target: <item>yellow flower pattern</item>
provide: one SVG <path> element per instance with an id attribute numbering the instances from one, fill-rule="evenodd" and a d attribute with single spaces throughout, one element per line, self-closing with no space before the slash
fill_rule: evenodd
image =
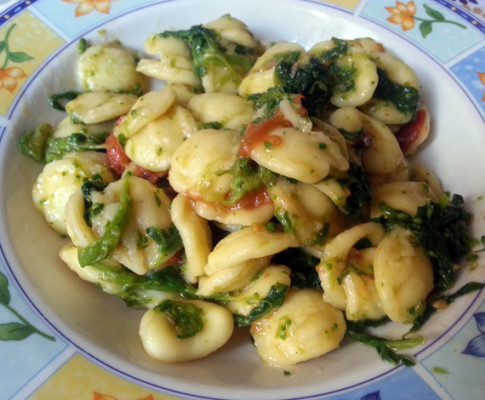
<path id="1" fill-rule="evenodd" d="M 94 10 L 101 13 L 109 14 L 111 6 L 111 2 L 116 0 L 62 0 L 63 2 L 78 4 L 78 5 L 75 11 L 75 16 L 77 17 L 85 15 L 90 13 Z"/>

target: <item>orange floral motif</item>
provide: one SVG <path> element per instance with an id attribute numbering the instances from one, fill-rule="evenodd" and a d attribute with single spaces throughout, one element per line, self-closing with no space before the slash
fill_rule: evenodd
<path id="1" fill-rule="evenodd" d="M 408 3 L 404 4 L 403 2 L 397 1 L 395 7 L 385 7 L 385 9 L 393 15 L 386 20 L 392 23 L 401 25 L 402 30 L 406 31 L 413 28 L 415 24 L 414 16 L 417 10 L 413 0 Z"/>
<path id="2" fill-rule="evenodd" d="M 4 88 L 10 92 L 10 94 L 14 92 L 17 86 L 17 80 L 27 77 L 24 71 L 19 67 L 13 66 L 15 67 L 4 68 L 6 69 L 0 69 L 0 90 Z"/>
<path id="3" fill-rule="evenodd" d="M 479 72 L 477 73 L 479 78 L 483 85 L 485 85 L 485 73 L 481 72 Z M 482 99 L 483 102 L 485 102 L 485 93 Z"/>
<path id="4" fill-rule="evenodd" d="M 93 392 L 93 400 L 119 400 L 115 397 L 110 395 Z M 153 395 L 149 395 L 139 400 L 154 400 Z"/>
<path id="5" fill-rule="evenodd" d="M 75 16 L 77 17 L 82 16 L 88 14 L 94 10 L 101 13 L 109 14 L 112 1 L 118 1 L 116 0 L 62 0 L 65 2 L 78 4 L 78 5 L 75 11 Z"/>

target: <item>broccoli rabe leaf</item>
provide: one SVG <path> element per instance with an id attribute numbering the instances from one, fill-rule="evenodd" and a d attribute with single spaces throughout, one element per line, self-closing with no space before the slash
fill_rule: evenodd
<path id="1" fill-rule="evenodd" d="M 82 133 L 75 133 L 67 137 L 57 138 L 50 138 L 47 140 L 45 152 L 45 161 L 49 162 L 63 158 L 67 153 L 74 152 L 106 150 L 105 140 L 109 135 L 109 133 L 99 133 L 91 135 L 86 135 Z"/>
<path id="2" fill-rule="evenodd" d="M 60 102 L 63 101 L 68 101 L 76 99 L 82 92 L 72 91 L 68 91 L 58 94 L 51 95 L 48 99 L 49 103 L 50 103 L 51 107 L 59 111 L 66 111 L 64 105 Z"/>
<path id="3" fill-rule="evenodd" d="M 250 159 L 245 157 L 239 157 L 230 169 L 217 172 L 217 175 L 232 174 L 231 185 L 231 190 L 224 202 L 227 205 L 232 205 L 236 203 L 249 193 L 259 189 L 274 182 L 277 177 L 275 173 L 261 166 Z"/>
<path id="4" fill-rule="evenodd" d="M 175 331 L 178 338 L 189 338 L 194 336 L 202 330 L 204 326 L 203 310 L 192 303 L 167 299 L 162 301 L 159 305 L 154 308 L 154 311 L 161 312 L 165 314 L 167 318 L 171 323 Z"/>
<path id="5" fill-rule="evenodd" d="M 270 88 L 265 92 L 252 94 L 247 97 L 248 100 L 253 102 L 253 108 L 256 110 L 266 107 L 265 113 L 262 117 L 263 119 L 268 118 L 274 115 L 276 111 L 279 107 L 280 102 L 283 100 L 287 100 L 291 102 L 294 100 L 295 95 L 287 92 L 285 90 L 282 86 L 275 86 Z"/>
<path id="6" fill-rule="evenodd" d="M 455 280 L 455 270 L 454 265 L 462 257 L 470 252 L 473 241 L 468 228 L 471 215 L 465 210 L 463 197 L 459 195 L 450 196 L 445 193 L 438 203 L 431 202 L 418 208 L 414 218 L 402 211 L 396 210 L 384 204 L 380 205 L 383 215 L 373 221 L 381 223 L 388 231 L 399 226 L 409 230 L 413 233 L 417 244 L 422 246 L 432 262 L 434 273 L 434 285 L 437 290 L 449 289 Z"/>
<path id="7" fill-rule="evenodd" d="M 420 96 L 419 91 L 413 87 L 398 84 L 390 80 L 384 70 L 380 69 L 377 70 L 379 79 L 378 84 L 374 93 L 374 97 L 377 99 L 388 101 L 394 105 L 396 109 L 403 113 L 415 115 L 419 106 Z"/>
<path id="8" fill-rule="evenodd" d="M 321 283 L 317 272 L 315 268 L 319 263 L 320 259 L 311 255 L 300 248 L 289 248 L 277 254 L 273 257 L 272 262 L 276 264 L 283 264 L 287 266 L 291 269 L 291 285 L 301 289 L 309 288 L 321 290 Z"/>
<path id="9" fill-rule="evenodd" d="M 40 162 L 44 161 L 46 144 L 53 131 L 53 127 L 47 123 L 42 123 L 36 127 L 33 131 L 30 130 L 23 133 L 20 140 L 19 145 L 19 149 L 21 153 L 29 157 L 35 161 Z"/>
<path id="10" fill-rule="evenodd" d="M 301 64 L 286 60 L 279 61 L 275 69 L 275 76 L 278 82 L 286 93 L 303 94 L 303 99 L 302 104 L 308 110 L 308 114 L 312 116 L 318 115 L 327 103 L 331 95 L 331 88 L 330 84 L 331 77 L 329 68 L 313 57 L 308 64 Z"/>
<path id="11" fill-rule="evenodd" d="M 78 255 L 78 260 L 81 267 L 84 267 L 106 259 L 116 247 L 120 241 L 123 233 L 130 220 L 131 214 L 131 207 L 132 201 L 130 191 L 130 179 L 125 177 L 121 187 L 119 207 L 113 218 L 107 223 L 104 232 L 100 238 L 86 247 L 80 249 Z"/>
<path id="12" fill-rule="evenodd" d="M 107 185 L 103 180 L 100 174 L 96 174 L 89 178 L 85 178 L 81 186 L 81 190 L 83 195 L 84 205 L 84 217 L 86 222 L 88 226 L 92 226 L 92 218 L 103 210 L 104 207 L 103 204 L 97 203 L 93 204 L 91 192 L 94 190 L 100 192 L 104 190 Z"/>
<path id="13" fill-rule="evenodd" d="M 406 366 L 411 366 L 415 365 L 415 361 L 409 356 L 397 353 L 397 350 L 407 349 L 424 344 L 423 338 L 420 336 L 408 339 L 403 339 L 395 341 L 378 337 L 353 329 L 351 324 L 348 324 L 347 335 L 352 339 L 375 348 L 377 352 L 383 361 L 386 361 L 394 365 L 402 364 Z"/>
<path id="14" fill-rule="evenodd" d="M 349 190 L 350 194 L 346 199 L 345 204 L 340 208 L 343 213 L 350 216 L 361 216 L 363 207 L 364 207 L 370 204 L 371 198 L 371 191 L 369 182 L 365 173 L 360 165 L 355 163 L 350 163 L 348 172 L 347 173 L 347 177 L 338 179 L 339 183 L 346 187 Z"/>
<path id="15" fill-rule="evenodd" d="M 240 327 L 249 325 L 255 320 L 260 318 L 269 312 L 275 307 L 279 307 L 283 304 L 288 287 L 289 286 L 281 283 L 277 283 L 272 286 L 267 296 L 259 302 L 258 306 L 252 309 L 249 315 L 245 316 L 238 314 L 234 314 L 233 317 L 235 321 L 236 326 Z"/>
<path id="16" fill-rule="evenodd" d="M 431 299 L 425 303 L 424 308 L 413 320 L 413 325 L 406 335 L 417 331 L 428 321 L 430 317 L 438 311 L 438 309 L 432 305 L 439 301 L 443 301 L 448 305 L 455 301 L 458 298 L 471 292 L 479 290 L 485 287 L 485 284 L 476 282 L 471 282 L 466 284 L 454 293 L 449 295 L 443 295 L 436 298 Z"/>
<path id="17" fill-rule="evenodd" d="M 146 229 L 147 235 L 151 238 L 158 244 L 160 253 L 163 256 L 167 256 L 175 253 L 183 248 L 183 243 L 180 235 L 175 225 L 172 225 L 166 230 L 156 227 L 151 227 Z"/>
<path id="18" fill-rule="evenodd" d="M 218 40 L 218 36 L 213 30 L 205 28 L 201 25 L 196 25 L 187 30 L 170 31 L 166 31 L 160 34 L 161 37 L 175 37 L 184 40 L 191 47 L 194 68 L 194 72 L 200 79 L 206 75 L 213 75 L 216 79 L 217 87 L 222 88 L 226 83 L 231 82 L 237 84 L 241 81 L 244 74 L 250 69 L 254 62 L 255 58 L 251 50 L 241 51 L 241 46 L 237 47 L 239 53 L 230 54 L 221 44 Z"/>

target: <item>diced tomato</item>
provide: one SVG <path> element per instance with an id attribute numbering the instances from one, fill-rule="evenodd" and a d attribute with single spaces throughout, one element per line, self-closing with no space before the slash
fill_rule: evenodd
<path id="1" fill-rule="evenodd" d="M 123 148 L 120 144 L 117 138 L 113 133 L 106 139 L 107 151 L 106 149 L 109 164 L 112 169 L 118 174 L 122 174 L 126 167 L 130 162 L 129 158 L 126 154 Z"/>
<path id="2" fill-rule="evenodd" d="M 292 126 L 291 122 L 286 119 L 278 108 L 273 116 L 262 121 L 248 124 L 242 137 L 240 149 L 238 154 L 242 157 L 249 157 L 254 147 L 261 143 L 266 141 L 269 134 L 275 129 L 283 127 L 290 127 Z M 304 96 L 298 93 L 293 100 L 293 104 L 296 105 L 295 109 L 297 113 L 303 116 L 308 116 L 308 111 L 302 104 Z M 270 141 L 267 142 L 272 144 Z"/>
<path id="3" fill-rule="evenodd" d="M 260 122 L 248 124 L 241 140 L 241 145 L 239 151 L 239 156 L 244 157 L 249 157 L 253 149 L 259 144 L 265 141 L 266 137 L 275 129 L 282 127 L 290 127 L 291 123 L 283 117 L 282 113 L 277 111 L 273 116 Z"/>
<path id="4" fill-rule="evenodd" d="M 241 209 L 250 210 L 255 209 L 261 206 L 269 203 L 272 201 L 270 196 L 267 190 L 264 187 L 263 189 L 255 190 L 247 194 L 234 205 L 229 207 L 230 210 L 236 210 Z"/>
<path id="5" fill-rule="evenodd" d="M 157 172 L 151 171 L 137 165 L 134 172 L 135 176 L 137 176 L 147 180 L 152 184 L 156 184 L 160 178 L 167 174 L 165 173 L 167 172 Z"/>
<path id="6" fill-rule="evenodd" d="M 405 152 L 413 143 L 419 136 L 421 130 L 426 121 L 426 111 L 420 108 L 417 112 L 415 120 L 405 125 L 397 131 L 395 135 L 402 151 Z"/>

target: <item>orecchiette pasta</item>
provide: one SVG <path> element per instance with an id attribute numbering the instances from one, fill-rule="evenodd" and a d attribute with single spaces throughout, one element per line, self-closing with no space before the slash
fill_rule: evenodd
<path id="1" fill-rule="evenodd" d="M 319 291 L 308 290 L 296 290 L 289 293 L 283 306 L 254 322 L 251 326 L 251 331 L 258 354 L 269 364 L 282 367 L 290 366 L 303 361 L 323 355 L 339 347 L 340 343 L 344 336 L 346 328 L 345 321 L 341 311 L 322 301 Z"/>
<path id="2" fill-rule="evenodd" d="M 63 119 L 54 128 L 46 123 L 24 134 L 18 147 L 34 160 L 47 162 L 32 188 L 32 199 L 54 230 L 68 238 L 58 255 L 78 277 L 98 286 L 106 293 L 120 297 L 130 306 L 148 309 L 141 318 L 139 333 L 144 348 L 151 357 L 166 362 L 183 362 L 207 356 L 228 342 L 235 327 L 248 326 L 261 359 L 274 366 L 287 367 L 338 349 L 349 325 L 353 339 L 368 325 L 388 320 L 416 325 L 434 292 L 452 286 L 457 262 L 470 251 L 472 241 L 467 232 L 468 217 L 461 196 L 448 196 L 431 170 L 412 164 L 410 157 L 426 139 L 430 130 L 430 114 L 420 98 L 420 86 L 414 70 L 372 38 L 321 40 L 307 51 L 298 43 L 284 42 L 263 46 L 242 21 L 225 14 L 219 19 L 178 31 L 172 30 L 148 35 L 139 62 L 121 43 L 90 46 L 78 59 L 77 74 L 84 92 L 70 92 Z"/>
<path id="3" fill-rule="evenodd" d="M 38 177 L 34 185 L 32 192 L 33 201 L 37 208 L 43 212 L 46 219 L 50 226 L 58 232 L 63 234 L 67 233 L 66 226 L 66 207 L 69 200 L 70 196 L 80 189 L 83 182 L 83 178 L 89 178 L 96 174 L 100 174 L 106 182 L 113 180 L 113 176 L 111 172 L 108 168 L 106 158 L 104 154 L 91 152 L 89 153 L 72 154 L 63 159 L 46 164 L 42 172 Z"/>

